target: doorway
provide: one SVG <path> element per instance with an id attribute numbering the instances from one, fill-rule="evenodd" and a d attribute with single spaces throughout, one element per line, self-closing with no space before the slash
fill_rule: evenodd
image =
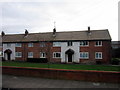
<path id="1" fill-rule="evenodd" d="M 67 57 L 66 58 L 67 63 L 68 62 L 72 62 L 73 60 L 74 51 L 72 49 L 68 49 L 65 53 Z"/>
<path id="2" fill-rule="evenodd" d="M 10 60 L 11 58 L 11 54 L 9 53 L 7 53 L 7 60 Z"/>
<path id="3" fill-rule="evenodd" d="M 68 54 L 68 62 L 72 62 L 72 54 Z"/>
<path id="4" fill-rule="evenodd" d="M 11 60 L 11 55 L 12 51 L 9 49 L 8 49 L 4 51 L 6 61 L 7 60 Z"/>

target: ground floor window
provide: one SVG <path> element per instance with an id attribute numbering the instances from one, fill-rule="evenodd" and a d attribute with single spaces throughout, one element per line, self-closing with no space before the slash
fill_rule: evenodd
<path id="1" fill-rule="evenodd" d="M 46 58 L 46 53 L 44 52 L 40 52 L 40 58 Z"/>
<path id="2" fill-rule="evenodd" d="M 102 59 L 102 52 L 95 52 L 95 59 Z"/>
<path id="3" fill-rule="evenodd" d="M 33 52 L 28 52 L 28 58 L 33 58 Z"/>
<path id="4" fill-rule="evenodd" d="M 53 52 L 53 58 L 60 58 L 61 57 L 61 53 L 59 52 Z"/>
<path id="5" fill-rule="evenodd" d="M 17 57 L 22 57 L 22 52 L 16 52 L 15 55 Z"/>
<path id="6" fill-rule="evenodd" d="M 87 52 L 80 52 L 80 58 L 83 59 L 88 59 L 89 57 L 89 53 Z"/>

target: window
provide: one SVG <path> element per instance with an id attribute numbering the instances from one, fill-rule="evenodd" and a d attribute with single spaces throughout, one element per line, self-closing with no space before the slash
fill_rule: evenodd
<path id="1" fill-rule="evenodd" d="M 8 42 L 7 47 L 11 47 L 11 44 L 9 43 Z"/>
<path id="2" fill-rule="evenodd" d="M 21 47 L 22 46 L 21 43 L 16 43 L 15 47 L 16 46 L 17 47 Z"/>
<path id="3" fill-rule="evenodd" d="M 53 46 L 56 47 L 60 47 L 61 46 L 61 42 L 53 42 Z"/>
<path id="4" fill-rule="evenodd" d="M 45 42 L 41 42 L 40 45 L 40 47 L 45 47 Z"/>
<path id="5" fill-rule="evenodd" d="M 95 44 L 95 46 L 102 46 L 102 41 L 96 41 Z"/>
<path id="6" fill-rule="evenodd" d="M 80 41 L 80 46 L 88 46 L 88 44 L 89 46 L 88 41 Z"/>
<path id="7" fill-rule="evenodd" d="M 88 59 L 89 57 L 89 53 L 87 52 L 80 52 L 80 58 L 83 59 Z"/>
<path id="8" fill-rule="evenodd" d="M 28 52 L 28 58 L 33 58 L 33 52 Z"/>
<path id="9" fill-rule="evenodd" d="M 28 47 L 33 47 L 33 43 L 28 43 Z"/>
<path id="10" fill-rule="evenodd" d="M 72 46 L 72 42 L 70 41 L 68 42 L 67 43 L 68 46 Z"/>
<path id="11" fill-rule="evenodd" d="M 22 57 L 22 52 L 16 52 L 15 55 L 17 57 Z"/>
<path id="12" fill-rule="evenodd" d="M 40 52 L 40 58 L 46 58 L 46 53 L 44 52 Z"/>
<path id="13" fill-rule="evenodd" d="M 61 57 L 61 53 L 59 52 L 53 52 L 53 58 L 60 58 Z"/>
<path id="14" fill-rule="evenodd" d="M 95 59 L 102 59 L 102 52 L 96 52 L 95 55 Z"/>

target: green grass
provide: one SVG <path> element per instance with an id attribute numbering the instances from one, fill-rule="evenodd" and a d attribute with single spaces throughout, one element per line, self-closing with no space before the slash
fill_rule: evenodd
<path id="1" fill-rule="evenodd" d="M 105 71 L 120 71 L 120 66 L 116 66 L 104 65 L 88 65 L 74 64 L 49 64 L 49 65 L 46 63 L 37 63 L 23 62 L 2 62 L 2 66 L 9 66 L 24 67 L 30 67 L 37 68 L 35 67 L 40 68 L 47 68 L 62 69 L 77 70 L 90 70 Z"/>

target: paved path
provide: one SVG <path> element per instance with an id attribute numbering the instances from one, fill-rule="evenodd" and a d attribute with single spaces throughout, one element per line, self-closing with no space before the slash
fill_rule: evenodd
<path id="1" fill-rule="evenodd" d="M 48 79 L 44 78 L 32 77 L 30 77 L 16 76 L 10 75 L 3 75 L 2 78 L 2 87 L 7 88 L 120 88 L 120 84 L 109 83 L 105 83 L 91 82 L 75 81 L 68 80 L 64 80 Z"/>

